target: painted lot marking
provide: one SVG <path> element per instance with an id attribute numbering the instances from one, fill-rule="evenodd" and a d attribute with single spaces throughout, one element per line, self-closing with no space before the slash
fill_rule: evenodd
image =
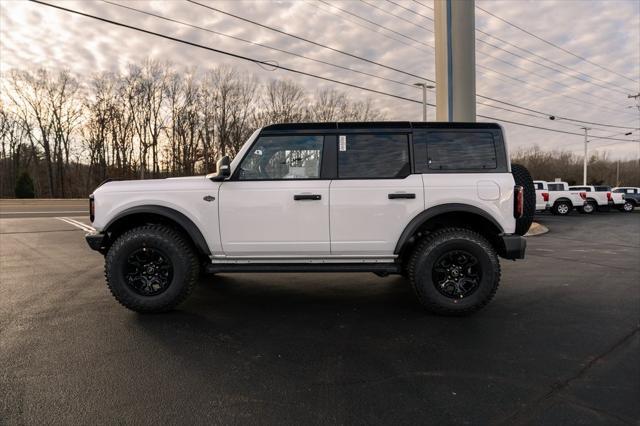
<path id="1" fill-rule="evenodd" d="M 84 210 L 80 211 L 30 211 L 4 212 L 0 212 L 0 215 L 4 215 L 25 214 L 66 214 L 87 213 L 85 212 L 87 211 Z"/>
<path id="2" fill-rule="evenodd" d="M 87 232 L 94 232 L 95 230 L 96 229 L 79 221 L 72 219 L 68 217 L 57 217 L 55 218 L 71 225 Z"/>

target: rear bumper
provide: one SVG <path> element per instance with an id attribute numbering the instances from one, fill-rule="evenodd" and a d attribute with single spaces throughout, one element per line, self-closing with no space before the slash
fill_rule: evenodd
<path id="1" fill-rule="evenodd" d="M 525 255 L 526 245 L 527 244 L 526 239 L 522 236 L 515 234 L 502 234 L 501 237 L 504 248 L 502 254 L 501 252 L 502 257 L 509 259 L 524 259 Z"/>
<path id="2" fill-rule="evenodd" d="M 100 233 L 94 232 L 86 234 L 85 238 L 90 248 L 94 250 L 104 254 L 105 250 L 105 245 L 104 247 L 105 239 L 105 235 Z"/>

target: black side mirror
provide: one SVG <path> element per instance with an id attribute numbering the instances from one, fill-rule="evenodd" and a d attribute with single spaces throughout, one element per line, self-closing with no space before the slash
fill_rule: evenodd
<path id="1" fill-rule="evenodd" d="M 225 155 L 217 161 L 216 166 L 216 174 L 211 174 L 206 177 L 214 181 L 221 181 L 227 178 L 231 175 L 231 170 L 230 166 L 231 162 L 230 157 Z"/>

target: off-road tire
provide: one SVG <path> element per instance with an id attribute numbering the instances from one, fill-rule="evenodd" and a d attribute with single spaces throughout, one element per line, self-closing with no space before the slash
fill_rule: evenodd
<path id="1" fill-rule="evenodd" d="M 408 265 L 408 277 L 412 287 L 420 303 L 429 311 L 439 314 L 451 316 L 458 316 L 467 315 L 477 311 L 489 303 L 494 296 L 498 288 L 501 274 L 498 256 L 489 242 L 481 235 L 473 231 L 462 228 L 444 228 L 430 234 L 418 243 L 411 255 Z M 476 290 L 468 296 L 461 299 L 455 299 L 444 295 L 437 289 L 433 279 L 433 269 L 436 263 L 443 255 L 452 250 L 463 250 L 476 257 L 481 268 L 481 278 Z"/>
<path id="2" fill-rule="evenodd" d="M 106 256 L 105 269 L 105 275 L 109 289 L 116 300 L 121 304 L 131 310 L 142 313 L 165 312 L 171 310 L 187 298 L 192 291 L 197 281 L 199 273 L 199 265 L 198 258 L 190 242 L 180 233 L 172 228 L 160 225 L 146 225 L 129 230 L 117 238 L 110 248 Z M 173 268 L 172 278 L 164 291 L 156 295 L 145 296 L 134 291 L 126 282 L 124 273 L 128 257 L 135 251 L 147 247 L 159 250 L 166 254 Z"/>
<path id="3" fill-rule="evenodd" d="M 565 201 L 559 201 L 555 202 L 551 209 L 552 214 L 557 215 L 564 216 L 568 215 L 571 211 L 572 210 L 572 206 L 569 202 Z M 562 207 L 564 206 L 565 208 Z"/>
<path id="4" fill-rule="evenodd" d="M 515 233 L 519 235 L 525 235 L 532 223 L 534 218 L 536 206 L 536 195 L 533 180 L 527 168 L 519 164 L 512 164 L 511 167 L 515 184 L 523 187 L 523 214 L 521 218 L 516 219 L 516 228 Z"/>

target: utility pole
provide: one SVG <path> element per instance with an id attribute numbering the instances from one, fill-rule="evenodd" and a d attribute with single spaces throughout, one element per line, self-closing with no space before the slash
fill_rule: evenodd
<path id="1" fill-rule="evenodd" d="M 436 67 L 436 113 L 438 121 L 476 122 L 475 43 L 475 0 L 434 0 L 434 22 Z"/>
<path id="2" fill-rule="evenodd" d="M 428 106 L 427 97 L 427 89 L 431 89 L 435 88 L 435 86 L 426 84 L 421 82 L 417 82 L 419 83 L 414 83 L 415 86 L 423 88 L 422 89 L 422 120 L 423 122 L 427 122 L 427 104 Z"/>
<path id="3" fill-rule="evenodd" d="M 635 99 L 636 103 L 636 106 L 640 114 L 640 92 L 634 95 L 629 94 L 627 97 L 629 98 L 627 99 Z M 640 142 L 638 145 L 638 151 L 637 160 L 640 164 Z"/>
<path id="4" fill-rule="evenodd" d="M 587 186 L 587 164 L 588 158 L 587 160 L 588 151 L 587 147 L 588 141 L 588 130 L 590 130 L 590 128 L 584 127 L 581 128 L 584 130 L 584 149 L 583 170 L 583 185 Z"/>
<path id="5" fill-rule="evenodd" d="M 616 186 L 619 186 L 620 184 L 619 171 L 620 173 L 620 161 L 618 158 L 617 162 L 616 175 Z"/>

